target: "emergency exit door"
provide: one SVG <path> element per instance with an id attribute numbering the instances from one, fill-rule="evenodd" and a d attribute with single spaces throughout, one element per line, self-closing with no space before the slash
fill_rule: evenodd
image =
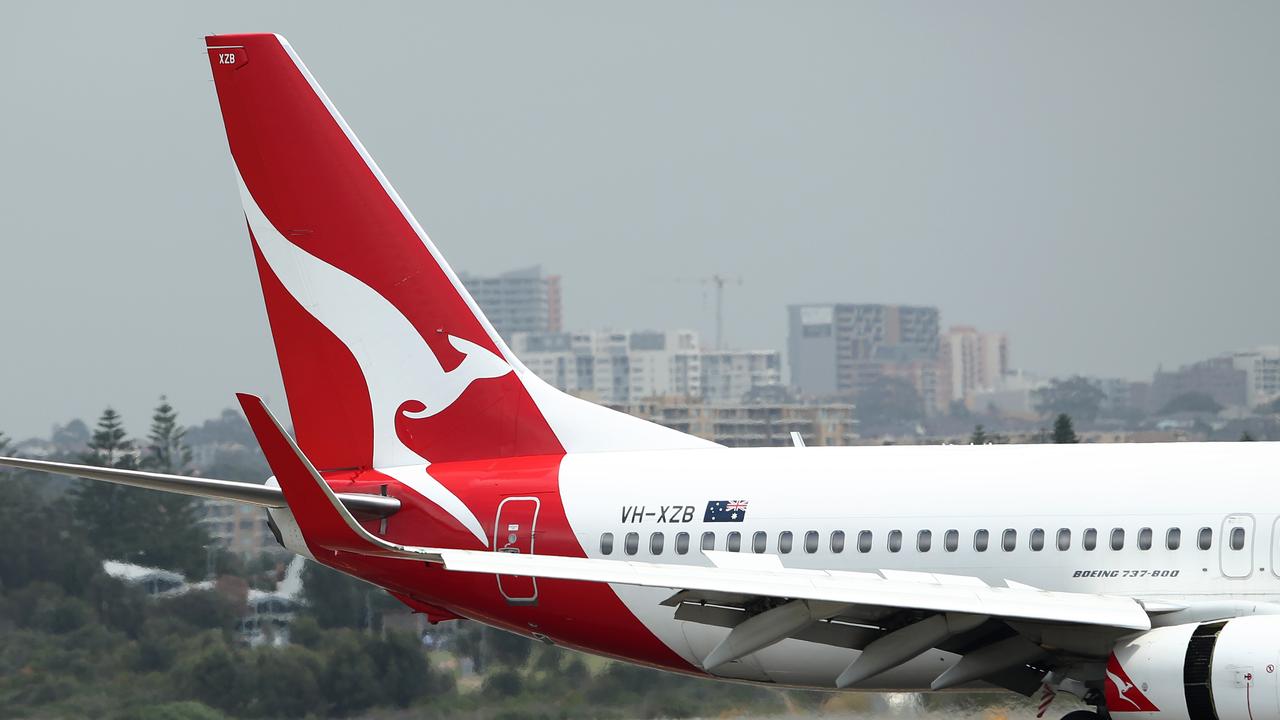
<path id="1" fill-rule="evenodd" d="M 495 523 L 493 545 L 494 551 L 518 554 L 532 554 L 534 550 L 535 528 L 540 502 L 537 497 L 509 497 L 500 502 Z M 499 575 L 497 581 L 499 591 L 510 605 L 532 605 L 537 603 L 537 592 L 536 579 L 531 576 Z"/>
<path id="2" fill-rule="evenodd" d="M 1222 528 L 1222 536 L 1219 543 L 1222 572 L 1225 576 L 1235 578 L 1245 578 L 1251 575 L 1254 566 L 1253 553 L 1254 517 L 1246 514 L 1229 515 L 1224 521 Z"/>

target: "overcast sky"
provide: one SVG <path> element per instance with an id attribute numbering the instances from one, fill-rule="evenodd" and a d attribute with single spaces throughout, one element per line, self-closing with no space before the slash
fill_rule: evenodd
<path id="1" fill-rule="evenodd" d="M 1278 3 L 501 3 L 247 3 L 3 2 L 0 10 L 0 319 L 0 430 L 23 438 L 114 404 L 140 433 L 159 394 L 167 393 L 189 422 L 212 416 L 241 390 L 265 393 L 282 412 L 284 403 L 201 37 L 212 32 L 275 31 L 287 36 L 456 269 L 485 274 L 535 263 L 563 276 L 567 327 L 696 328 L 711 336 L 713 304 L 696 279 L 716 272 L 743 278 L 726 291 L 726 334 L 732 346 L 784 347 L 786 303 L 821 300 L 936 304 L 945 322 L 1008 332 L 1015 365 L 1044 375 L 1075 372 L 1135 378 L 1232 348 L 1280 343 L 1280 56 Z"/>

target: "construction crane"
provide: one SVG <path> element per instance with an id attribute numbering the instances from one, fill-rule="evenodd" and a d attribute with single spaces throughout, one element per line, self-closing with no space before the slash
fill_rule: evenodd
<path id="1" fill-rule="evenodd" d="M 712 275 L 698 278 L 687 279 L 677 278 L 675 282 L 691 282 L 715 288 L 715 350 L 724 350 L 723 317 L 723 298 L 725 286 L 729 284 L 741 285 L 743 281 L 740 276 L 731 276 L 717 273 Z"/>

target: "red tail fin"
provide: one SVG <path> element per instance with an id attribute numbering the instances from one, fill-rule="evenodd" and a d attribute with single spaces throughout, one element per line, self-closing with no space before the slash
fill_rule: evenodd
<path id="1" fill-rule="evenodd" d="M 704 446 L 704 442 L 561 395 L 528 372 L 510 352 L 286 41 L 275 34 L 249 34 L 206 37 L 209 55 L 298 442 L 306 454 L 322 469 L 384 467 L 477 458 L 560 453 L 577 450 Z"/>

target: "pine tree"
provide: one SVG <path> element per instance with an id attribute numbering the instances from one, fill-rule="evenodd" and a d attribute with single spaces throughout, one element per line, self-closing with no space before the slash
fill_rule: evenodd
<path id="1" fill-rule="evenodd" d="M 142 462 L 143 468 L 155 472 L 170 474 L 184 474 L 192 459 L 191 449 L 185 445 L 185 429 L 177 424 L 177 413 L 162 394 L 154 414 L 150 431 L 148 435 L 148 442 Z"/>
<path id="2" fill-rule="evenodd" d="M 1065 444 L 1078 443 L 1079 439 L 1074 430 L 1071 417 L 1065 413 L 1060 413 L 1055 420 L 1052 436 L 1053 442 L 1059 444 Z"/>
<path id="3" fill-rule="evenodd" d="M 977 424 L 974 428 L 973 432 L 970 438 L 970 445 L 985 445 L 989 440 L 982 424 Z"/>
<path id="4" fill-rule="evenodd" d="M 131 561 L 141 561 L 139 550 L 147 529 L 141 527 L 139 518 L 145 511 L 140 502 L 140 490 L 112 483 L 83 479 L 74 493 L 74 516 L 91 543 L 104 558 Z M 130 469 L 134 467 L 133 443 L 129 440 L 120 415 L 109 406 L 102 414 L 88 444 L 89 450 L 83 457 L 84 462 L 93 465 Z"/>
<path id="5" fill-rule="evenodd" d="M 149 563 L 168 568 L 183 570 L 194 576 L 207 562 L 205 547 L 210 541 L 206 531 L 198 522 L 198 501 L 188 496 L 169 493 L 148 493 L 143 502 L 148 508 L 153 536 L 161 541 L 149 543 L 144 549 Z M 149 471 L 168 474 L 186 474 L 192 459 L 192 452 L 185 442 L 186 430 L 177 423 L 177 413 L 163 395 L 155 410 L 142 461 L 143 468 Z"/>
<path id="6" fill-rule="evenodd" d="M 134 467 L 133 442 L 127 439 L 127 432 L 124 427 L 122 417 L 109 405 L 102 414 L 88 444 L 89 452 L 85 454 L 83 459 L 87 464 L 130 469 Z"/>
<path id="7" fill-rule="evenodd" d="M 105 558 L 182 571 L 191 576 L 201 575 L 206 564 L 207 533 L 197 520 L 195 500 L 187 496 L 96 481 L 83 481 L 77 492 L 74 506 L 76 518 L 99 553 Z M 177 423 L 177 413 L 163 398 L 155 412 L 147 443 L 141 452 L 143 470 L 175 474 L 183 471 L 190 462 L 191 453 L 183 441 L 185 431 Z M 129 440 L 120 415 L 109 407 L 101 417 L 92 435 L 85 460 L 91 464 L 131 469 L 137 465 L 134 442 Z"/>

